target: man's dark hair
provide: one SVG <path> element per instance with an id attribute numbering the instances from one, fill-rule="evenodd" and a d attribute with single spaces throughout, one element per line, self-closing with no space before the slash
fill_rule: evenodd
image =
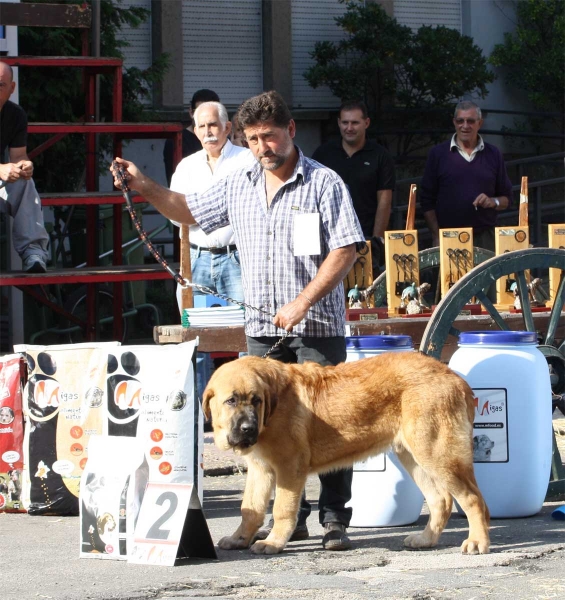
<path id="1" fill-rule="evenodd" d="M 364 119 L 368 118 L 368 110 L 367 106 L 364 101 L 360 100 L 349 100 L 343 102 L 340 107 L 339 111 L 340 117 L 342 111 L 360 110 L 362 113 Z"/>
<path id="2" fill-rule="evenodd" d="M 200 89 L 195 92 L 192 97 L 191 102 L 191 108 L 193 112 L 196 109 L 197 105 L 201 103 L 213 101 L 216 102 L 220 102 L 220 99 L 217 93 L 212 90 L 208 89 Z"/>
<path id="3" fill-rule="evenodd" d="M 272 90 L 251 98 L 242 103 L 237 112 L 237 118 L 239 126 L 243 129 L 259 124 L 271 122 L 278 127 L 287 127 L 292 119 L 292 116 L 289 109 L 281 95 L 277 92 Z"/>

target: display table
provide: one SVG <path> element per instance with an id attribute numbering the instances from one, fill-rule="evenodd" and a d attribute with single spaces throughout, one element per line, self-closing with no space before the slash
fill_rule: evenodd
<path id="1" fill-rule="evenodd" d="M 157 344 L 179 343 L 199 338 L 198 350 L 202 352 L 245 352 L 247 348 L 243 326 L 199 328 L 199 327 L 184 328 L 180 325 L 163 325 L 154 327 L 154 339 Z M 347 335 L 357 335 L 402 334 L 411 336 L 415 348 L 419 350 L 419 345 L 430 317 L 407 317 L 391 318 L 373 321 L 350 321 L 346 323 L 348 330 Z M 500 329 L 489 315 L 473 315 L 458 317 L 453 324 L 459 331 L 494 330 Z M 524 330 L 523 318 L 521 314 L 505 312 L 500 314 L 511 330 Z M 442 349 L 441 361 L 447 362 L 457 348 L 457 338 L 450 336 Z M 534 313 L 535 328 L 539 331 L 546 331 L 549 323 L 550 312 Z M 556 335 L 556 339 L 563 339 L 565 335 L 565 312 L 561 312 Z"/>

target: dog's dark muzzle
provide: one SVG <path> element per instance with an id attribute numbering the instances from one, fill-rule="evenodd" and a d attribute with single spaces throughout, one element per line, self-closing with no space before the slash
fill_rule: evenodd
<path id="1" fill-rule="evenodd" d="M 241 447 L 246 448 L 252 446 L 257 442 L 259 431 L 257 413 L 252 406 L 245 407 L 233 417 L 231 430 L 228 436 L 228 442 L 233 447 Z"/>

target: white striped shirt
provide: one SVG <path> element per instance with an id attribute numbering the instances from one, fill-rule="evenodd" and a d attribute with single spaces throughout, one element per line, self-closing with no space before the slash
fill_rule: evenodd
<path id="1" fill-rule="evenodd" d="M 229 223 L 233 228 L 240 256 L 245 302 L 274 314 L 282 307 L 296 298 L 299 293 L 316 275 L 320 266 L 330 251 L 364 240 L 362 232 L 348 191 L 342 180 L 335 172 L 308 158 L 297 147 L 299 158 L 292 176 L 277 192 L 268 208 L 265 187 L 265 175 L 259 163 L 233 172 L 200 195 L 191 193 L 186 196 L 190 211 L 203 230 L 208 233 Z M 316 303 L 308 312 L 304 321 L 295 326 L 291 335 L 303 337 L 327 337 L 344 335 L 345 311 L 345 297 L 342 282 L 337 287 Z M 294 214 L 320 213 L 321 255 L 293 256 Z M 282 330 L 274 326 L 270 317 L 257 311 L 246 310 L 246 334 L 253 337 L 281 335 Z"/>

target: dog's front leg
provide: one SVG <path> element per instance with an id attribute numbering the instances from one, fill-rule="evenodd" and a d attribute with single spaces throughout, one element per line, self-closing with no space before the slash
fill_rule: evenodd
<path id="1" fill-rule="evenodd" d="M 306 476 L 295 472 L 293 477 L 279 472 L 276 475 L 276 483 L 275 498 L 273 508 L 273 515 L 274 525 L 268 537 L 264 540 L 255 542 L 251 548 L 252 552 L 256 554 L 276 554 L 282 552 L 295 528 L 302 494 L 306 481 Z"/>
<path id="2" fill-rule="evenodd" d="M 236 531 L 230 536 L 223 537 L 218 543 L 218 547 L 226 550 L 248 548 L 256 533 L 263 523 L 274 485 L 274 473 L 269 466 L 250 457 L 247 457 L 248 470 L 241 511 L 242 515 L 242 520 Z"/>

